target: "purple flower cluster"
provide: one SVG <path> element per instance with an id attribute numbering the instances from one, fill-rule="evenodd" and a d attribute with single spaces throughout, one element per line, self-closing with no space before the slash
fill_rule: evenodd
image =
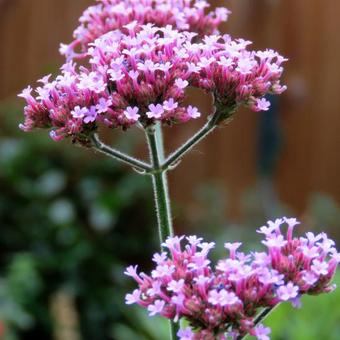
<path id="1" fill-rule="evenodd" d="M 161 28 L 149 24 L 141 26 L 135 21 L 120 30 L 113 31 L 103 35 L 92 43 L 88 51 L 89 67 L 79 66 L 70 61 L 61 68 L 62 73 L 53 80 L 48 76 L 39 81 L 43 84 L 34 90 L 37 94 L 32 95 L 32 87 L 27 88 L 19 95 L 27 101 L 25 109 L 25 122 L 20 127 L 26 131 L 36 128 L 52 128 L 51 137 L 57 141 L 70 136 L 74 141 L 86 144 L 91 133 L 101 124 L 111 128 L 120 127 L 125 129 L 138 123 L 147 126 L 158 120 L 168 124 L 183 122 L 200 117 L 200 113 L 196 107 L 184 105 L 185 91 L 188 86 L 202 89 L 214 95 L 218 114 L 224 112 L 224 118 L 229 118 L 230 112 L 241 105 L 245 105 L 256 111 L 268 110 L 269 104 L 264 97 L 267 93 L 278 94 L 285 90 L 285 86 L 280 86 L 280 78 L 283 72 L 282 63 L 286 60 L 273 50 L 259 51 L 251 51 L 246 48 L 250 43 L 241 39 L 234 40 L 228 35 L 210 35 L 197 42 L 195 33 L 178 31 L 169 26 Z"/>
<path id="2" fill-rule="evenodd" d="M 298 306 L 301 295 L 326 293 L 335 289 L 330 283 L 340 259 L 333 240 L 329 239 L 325 233 L 315 235 L 309 231 L 304 237 L 297 238 L 293 237 L 293 229 L 299 222 L 294 218 L 284 218 L 271 221 L 257 231 L 266 237 L 262 242 L 267 248 L 267 252 L 254 252 L 247 254 L 239 251 L 240 243 L 226 243 L 225 247 L 229 252 L 229 257 L 219 261 L 214 269 L 207 255 L 216 244 L 204 242 L 195 236 L 185 237 L 186 245 L 182 245 L 184 237 L 168 238 L 163 245 L 168 251 L 155 254 L 152 260 L 157 264 L 149 276 L 144 273 L 137 274 L 137 267 L 129 266 L 125 273 L 138 283 L 139 288 L 126 296 L 126 304 L 137 304 L 147 309 L 150 316 L 159 315 L 175 321 L 184 318 L 189 322 L 190 327 L 179 331 L 178 335 L 181 340 L 198 339 L 205 340 L 224 339 L 228 336 L 235 339 L 246 334 L 251 334 L 261 340 L 269 339 L 270 330 L 262 325 L 254 323 L 254 317 L 263 308 L 271 308 L 283 301 L 290 301 L 294 306 Z M 283 223 L 287 225 L 287 231 L 284 235 L 281 231 Z"/>
<path id="3" fill-rule="evenodd" d="M 85 57 L 89 44 L 104 34 L 120 28 L 136 20 L 141 25 L 151 23 L 161 27 L 169 25 L 177 29 L 196 32 L 201 35 L 217 33 L 217 27 L 222 21 L 226 21 L 230 12 L 225 8 L 219 8 L 206 14 L 205 12 L 209 5 L 206 0 L 96 0 L 100 3 L 87 9 L 80 18 L 80 25 L 74 32 L 74 41 L 68 45 L 62 44 L 59 51 L 69 59 Z M 75 51 L 80 49 L 80 54 Z"/>

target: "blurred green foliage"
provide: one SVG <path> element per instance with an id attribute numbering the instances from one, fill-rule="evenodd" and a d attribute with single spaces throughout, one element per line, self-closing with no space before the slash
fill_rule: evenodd
<path id="1" fill-rule="evenodd" d="M 143 267 L 157 247 L 157 235 L 153 232 L 154 218 L 150 184 L 147 178 L 140 176 L 119 166 L 116 162 L 76 148 L 68 143 L 56 143 L 49 141 L 46 133 L 20 136 L 0 137 L 0 221 L 1 227 L 0 250 L 0 318 L 6 325 L 6 339 L 51 339 L 54 329 L 54 322 L 50 307 L 52 297 L 56 292 L 65 291 L 74 296 L 83 339 L 112 339 L 112 326 L 125 318 L 122 312 L 125 294 L 131 282 L 123 277 L 124 266 L 138 261 Z M 8 136 L 11 129 L 4 125 L 4 130 Z"/>

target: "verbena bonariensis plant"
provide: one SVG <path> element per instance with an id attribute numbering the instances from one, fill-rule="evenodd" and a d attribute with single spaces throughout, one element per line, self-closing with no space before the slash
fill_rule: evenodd
<path id="1" fill-rule="evenodd" d="M 50 130 L 50 137 L 57 141 L 70 137 L 74 143 L 99 151 L 131 166 L 141 174 L 151 176 L 154 189 L 159 235 L 162 248 L 167 248 L 171 256 L 164 252 L 155 255 L 156 269 L 149 275 L 137 273 L 135 267 L 129 267 L 126 273 L 137 281 L 139 288 L 127 296 L 127 303 L 136 303 L 148 309 L 151 315 L 159 314 L 171 320 L 171 340 L 177 336 L 181 339 L 223 339 L 229 337 L 240 340 L 247 334 L 255 335 L 259 339 L 268 339 L 269 330 L 260 323 L 280 301 L 291 301 L 296 305 L 301 294 L 313 294 L 332 291 L 330 283 L 340 257 L 333 244 L 324 233 L 317 236 L 307 232 L 307 238 L 292 238 L 293 227 L 298 223 L 295 219 L 279 219 L 260 229 L 266 236 L 264 243 L 268 248 L 268 253 L 254 253 L 247 255 L 237 251 L 239 244 L 225 244 L 230 251 L 230 258 L 220 261 L 214 270 L 207 257 L 214 243 L 205 243 L 194 236 L 186 238 L 188 243 L 183 250 L 180 245 L 182 238 L 174 236 L 166 173 L 175 167 L 186 153 L 218 126 L 225 125 L 240 106 L 245 106 L 255 111 L 268 110 L 270 103 L 264 98 L 268 94 L 280 94 L 287 88 L 280 84 L 285 59 L 273 50 L 255 51 L 247 49 L 250 42 L 242 39 L 233 40 L 229 35 L 220 35 L 217 30 L 218 23 L 227 18 L 229 11 L 223 8 L 205 15 L 206 1 L 169 1 L 159 0 L 130 1 L 102 0 L 100 4 L 89 8 L 81 18 L 81 26 L 75 31 L 75 39 L 70 46 L 61 48 L 68 60 L 61 68 L 61 73 L 51 81 L 51 75 L 42 78 L 35 92 L 30 86 L 20 94 L 26 101 L 25 120 L 21 127 L 25 132 L 40 127 Z M 172 126 L 202 116 L 197 107 L 185 104 L 186 87 L 201 89 L 213 97 L 214 108 L 203 127 L 174 152 L 166 156 L 163 149 L 162 125 Z M 103 143 L 98 135 L 99 127 L 127 129 L 136 126 L 145 131 L 150 153 L 150 163 L 132 157 Z M 189 328 L 178 330 L 179 319 L 187 319 Z M 287 239 L 281 234 L 280 226 L 285 221 L 288 225 Z M 79 67 L 72 59 L 82 58 L 82 63 Z M 80 47 L 80 55 L 74 51 Z"/>

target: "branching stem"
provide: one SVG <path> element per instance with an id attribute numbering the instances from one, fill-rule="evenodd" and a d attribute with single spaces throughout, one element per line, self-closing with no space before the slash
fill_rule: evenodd
<path id="1" fill-rule="evenodd" d="M 209 134 L 217 128 L 218 123 L 221 118 L 226 112 L 220 112 L 215 109 L 207 123 L 195 134 L 165 160 L 161 167 L 165 171 L 167 171 L 176 165 L 183 157 L 186 154 L 191 150 L 202 140 Z"/>
<path id="2" fill-rule="evenodd" d="M 91 137 L 92 144 L 92 148 L 106 155 L 119 161 L 129 165 L 138 171 L 142 173 L 149 173 L 152 169 L 149 164 L 123 153 L 120 151 L 112 148 L 102 142 L 99 138 L 97 134 L 93 134 Z"/>

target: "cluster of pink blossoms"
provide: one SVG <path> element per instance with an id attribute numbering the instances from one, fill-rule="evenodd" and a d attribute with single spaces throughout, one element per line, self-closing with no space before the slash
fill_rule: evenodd
<path id="1" fill-rule="evenodd" d="M 80 25 L 74 32 L 74 40 L 70 45 L 61 44 L 60 52 L 69 59 L 85 57 L 88 49 L 88 44 L 92 42 L 104 34 L 120 28 L 136 20 L 140 24 L 152 23 L 157 26 L 162 27 L 170 25 L 179 30 L 196 32 L 201 35 L 217 33 L 217 28 L 220 23 L 227 20 L 230 11 L 222 7 L 208 13 L 204 13 L 209 4 L 204 0 L 98 0 L 100 3 L 87 9 L 80 18 Z M 80 53 L 75 52 L 78 49 Z"/>
<path id="2" fill-rule="evenodd" d="M 214 95 L 218 114 L 225 119 L 240 105 L 245 105 L 256 111 L 268 110 L 270 104 L 264 97 L 267 93 L 280 94 L 286 87 L 279 84 L 283 70 L 282 63 L 286 60 L 273 50 L 259 51 L 251 51 L 246 48 L 251 43 L 240 39 L 233 41 L 229 35 L 210 35 L 196 41 L 197 33 L 177 31 L 170 26 L 160 28 L 150 24 L 141 26 L 135 21 L 118 30 L 105 34 L 91 43 L 88 51 L 89 67 L 77 66 L 71 61 L 62 66 L 62 73 L 51 81 L 49 75 L 39 81 L 43 84 L 34 91 L 38 94 L 32 94 L 32 87 L 25 89 L 19 96 L 26 98 L 25 121 L 20 127 L 26 131 L 36 128 L 52 128 L 51 137 L 57 141 L 70 136 L 75 141 L 86 145 L 89 136 L 101 123 L 110 128 L 120 127 L 124 129 L 136 124 L 147 126 L 152 124 L 157 120 L 169 124 L 188 121 L 199 117 L 200 113 L 196 107 L 184 105 L 185 91 L 188 86 L 202 89 Z"/>
<path id="3" fill-rule="evenodd" d="M 271 308 L 281 302 L 290 301 L 294 306 L 298 306 L 301 295 L 326 293 L 335 289 L 330 283 L 340 259 L 340 255 L 335 248 L 335 243 L 324 233 L 316 235 L 310 232 L 306 233 L 305 237 L 293 238 L 293 229 L 298 223 L 295 218 L 285 218 L 267 222 L 268 225 L 261 227 L 258 232 L 264 234 L 266 239 L 261 242 L 268 248 L 267 252 L 255 252 L 248 254 L 238 251 L 241 243 L 226 243 L 225 248 L 229 249 L 229 257 L 218 262 L 214 269 L 207 255 L 216 244 L 204 242 L 195 236 L 186 237 L 186 246 L 181 245 L 184 237 L 168 238 L 163 245 L 169 251 L 155 254 L 153 260 L 157 265 L 150 275 L 137 272 L 137 267 L 129 266 L 124 274 L 133 278 L 140 287 L 126 296 L 126 304 L 137 304 L 147 309 L 150 316 L 159 315 L 175 321 L 185 318 L 191 327 L 179 330 L 178 335 L 181 340 L 200 339 L 208 340 L 233 338 L 237 339 L 246 334 L 251 334 L 261 340 L 269 340 L 270 329 L 254 322 L 254 317 L 262 308 Z M 283 224 L 287 224 L 287 233 L 282 234 L 281 229 Z"/>

